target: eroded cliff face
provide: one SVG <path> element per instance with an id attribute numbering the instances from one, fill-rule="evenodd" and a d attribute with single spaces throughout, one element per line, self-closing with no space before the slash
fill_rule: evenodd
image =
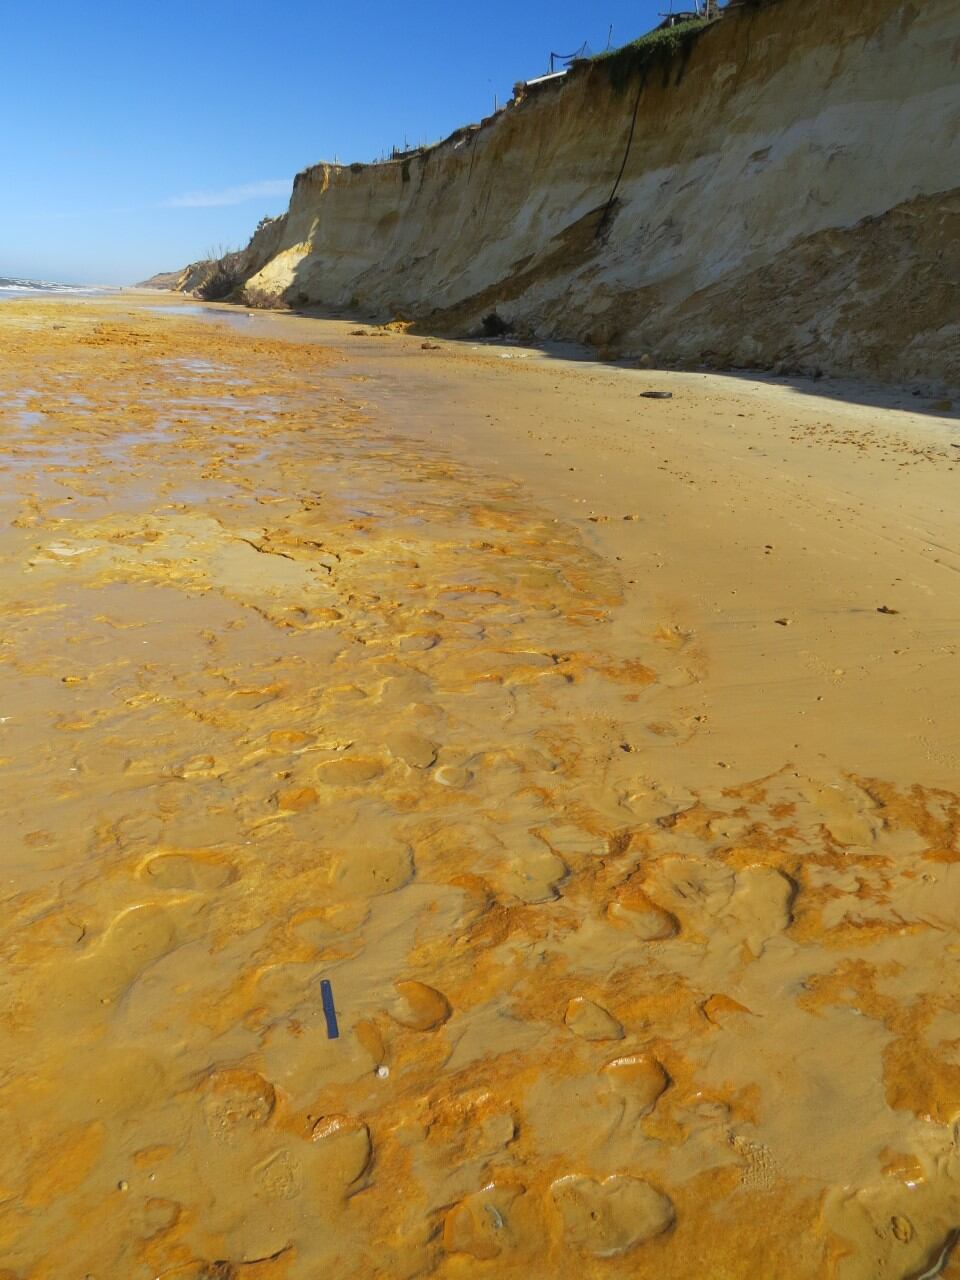
<path id="1" fill-rule="evenodd" d="M 490 310 L 537 338 L 580 339 L 628 356 L 648 353 L 657 359 L 810 370 L 960 385 L 960 9 L 955 0 L 846 0 L 769 0 L 742 4 L 683 44 L 647 60 L 624 57 L 578 65 L 566 79 L 545 85 L 491 119 L 403 162 L 361 167 L 316 166 L 298 175 L 289 210 L 231 262 L 232 272 L 253 305 L 312 305 L 410 317 L 438 331 L 470 332 Z"/>

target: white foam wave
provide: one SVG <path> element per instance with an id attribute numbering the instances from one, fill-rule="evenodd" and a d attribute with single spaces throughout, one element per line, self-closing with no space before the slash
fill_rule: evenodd
<path id="1" fill-rule="evenodd" d="M 53 282 L 14 278 L 0 277 L 0 295 L 33 294 L 43 293 L 78 294 L 82 295 L 103 293 L 108 291 L 104 286 L 86 285 L 69 285 Z"/>

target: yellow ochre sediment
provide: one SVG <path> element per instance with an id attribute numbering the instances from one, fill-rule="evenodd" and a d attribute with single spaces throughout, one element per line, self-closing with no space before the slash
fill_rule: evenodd
<path id="1" fill-rule="evenodd" d="M 377 404 L 390 353 L 320 346 L 276 325 L 217 326 L 119 301 L 112 304 L 6 303 L 0 311 L 0 571 L 5 599 L 0 671 L 3 920 L 0 1019 L 0 1276 L 8 1280 L 354 1280 L 358 1277 L 827 1277 L 831 1280 L 905 1280 L 938 1262 L 960 1218 L 960 852 L 960 798 L 944 786 L 772 759 L 749 779 L 714 762 L 694 786 L 676 759 L 696 759 L 710 721 L 692 705 L 717 678 L 713 643 L 676 624 L 654 563 L 640 574 L 606 553 L 595 523 L 558 516 L 544 480 L 475 460 L 439 432 L 428 440 Z M 671 402 L 647 403 L 638 452 L 660 436 L 656 463 L 625 455 L 620 473 L 703 487 L 700 502 L 721 527 L 728 496 L 690 450 L 682 481 L 661 469 L 677 425 Z M 863 662 L 908 624 L 870 608 Z M 617 526 L 658 555 L 667 552 L 640 515 Z M 440 352 L 436 368 L 467 383 L 487 375 Z M 329 1039 L 320 982 L 331 981 L 341 1035 Z M 849 446 L 797 433 L 794 457 Z M 551 374 L 497 366 L 501 389 Z M 955 466 L 946 447 L 921 459 L 924 476 Z M 770 611 L 765 646 L 794 643 Z M 408 359 L 433 359 L 398 335 Z M 426 380 L 422 414 L 439 414 Z"/>

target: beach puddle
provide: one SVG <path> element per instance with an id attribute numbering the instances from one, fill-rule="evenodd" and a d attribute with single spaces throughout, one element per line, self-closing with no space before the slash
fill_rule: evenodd
<path id="1" fill-rule="evenodd" d="M 245 329 L 249 327 L 249 322 L 257 320 L 261 318 L 253 313 L 241 310 L 232 310 L 226 307 L 207 306 L 199 303 L 184 303 L 167 305 L 151 305 L 143 308 L 143 312 L 208 322 L 212 320 L 225 326 Z"/>
<path id="2" fill-rule="evenodd" d="M 351 1280 L 362 1276 L 819 1277 L 890 1280 L 948 1271 L 960 1206 L 960 852 L 960 800 L 951 793 L 781 768 L 745 787 L 682 792 L 624 741 L 658 718 L 663 619 L 643 633 L 617 626 L 624 586 L 616 570 L 518 485 L 469 467 L 347 399 L 324 350 L 188 322 L 174 327 L 142 310 L 30 305 L 61 330 L 0 316 L 0 471 L 5 477 L 0 555 L 6 598 L 0 688 L 3 850 L 0 1275 L 18 1280 Z M 27 385 L 33 422 L 9 398 Z"/>

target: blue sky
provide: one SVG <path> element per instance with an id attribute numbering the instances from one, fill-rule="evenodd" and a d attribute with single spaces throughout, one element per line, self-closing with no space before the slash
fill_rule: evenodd
<path id="1" fill-rule="evenodd" d="M 244 244 L 260 216 L 285 209 L 292 175 L 318 159 L 371 160 L 394 145 L 440 139 L 460 124 L 478 119 L 509 94 L 513 81 L 544 73 L 551 50 L 567 54 L 587 41 L 595 52 L 606 47 L 610 26 L 617 45 L 651 28 L 667 4 L 656 0 L 485 0 L 477 4 L 377 0 L 255 0 L 4 0 L 0 115 L 0 274 L 75 282 L 127 283 L 203 256 L 212 248 Z"/>

